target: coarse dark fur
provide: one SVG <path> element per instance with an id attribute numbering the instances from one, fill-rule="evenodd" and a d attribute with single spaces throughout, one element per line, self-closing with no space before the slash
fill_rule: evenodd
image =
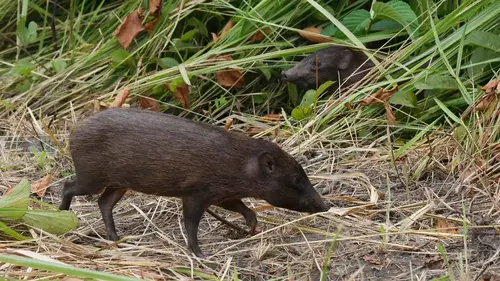
<path id="1" fill-rule="evenodd" d="M 144 193 L 182 198 L 184 222 L 188 238 L 188 247 L 198 256 L 204 256 L 198 245 L 197 234 L 199 222 L 204 212 L 209 206 L 214 205 L 242 214 L 248 226 L 254 231 L 257 225 L 256 214 L 239 199 L 247 197 L 262 199 L 275 206 L 297 211 L 313 213 L 327 211 L 327 207 L 312 185 L 303 169 L 296 160 L 276 145 L 266 140 L 254 139 L 240 133 L 230 132 L 218 127 L 166 114 L 136 109 L 107 109 L 83 120 L 73 131 L 70 136 L 70 150 L 76 170 L 76 179 L 65 182 L 62 201 L 58 209 L 65 210 L 69 209 L 73 196 L 95 194 L 106 188 L 98 201 L 109 240 L 118 240 L 112 213 L 113 206 L 117 203 L 128 189 Z"/>
<path id="2" fill-rule="evenodd" d="M 315 52 L 309 55 L 304 58 L 292 68 L 281 73 L 281 80 L 294 83 L 298 88 L 305 89 L 313 89 L 330 80 L 335 82 L 331 88 L 336 89 L 339 87 L 344 88 L 357 82 L 363 78 L 370 70 L 374 65 L 362 51 L 354 51 L 349 48 L 342 46 L 333 46 Z M 315 84 L 318 79 L 318 85 Z"/>

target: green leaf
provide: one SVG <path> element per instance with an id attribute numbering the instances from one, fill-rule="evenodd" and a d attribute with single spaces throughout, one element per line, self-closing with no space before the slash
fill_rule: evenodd
<path id="1" fill-rule="evenodd" d="M 180 39 L 183 41 L 189 41 L 194 38 L 194 37 L 198 32 L 198 30 L 197 29 L 193 29 L 191 30 L 190 30 L 183 34 Z"/>
<path id="2" fill-rule="evenodd" d="M 430 90 L 431 89 L 458 89 L 458 85 L 455 79 L 449 76 L 439 75 L 429 75 L 424 79 L 415 83 L 415 88 L 420 89 Z"/>
<path id="3" fill-rule="evenodd" d="M 75 229 L 78 225 L 78 220 L 75 214 L 69 211 L 49 210 L 28 210 L 24 216 L 22 217 L 22 221 L 32 227 L 37 228 L 43 229 L 43 230 L 53 234 L 63 234 L 71 230 Z"/>
<path id="4" fill-rule="evenodd" d="M 28 62 L 23 61 L 19 61 L 19 62 L 15 64 L 13 68 L 13 72 L 15 75 L 22 76 L 27 76 L 31 75 L 31 73 L 36 67 L 36 65 Z"/>
<path id="5" fill-rule="evenodd" d="M 289 98 L 293 105 L 294 106 L 298 105 L 297 104 L 298 98 L 298 92 L 295 84 L 291 83 L 288 82 L 287 85 L 288 94 Z"/>
<path id="6" fill-rule="evenodd" d="M 320 85 L 316 91 L 316 99 L 334 83 L 333 81 L 329 80 L 327 81 L 321 85 Z"/>
<path id="7" fill-rule="evenodd" d="M 36 23 L 32 21 L 28 24 L 28 27 L 26 27 L 26 19 L 27 18 L 23 17 L 19 20 L 16 31 L 16 34 L 19 39 L 22 46 L 26 46 L 35 41 L 36 41 L 37 35 L 37 29 L 38 27 Z"/>
<path id="8" fill-rule="evenodd" d="M 23 93 L 31 89 L 32 81 L 30 79 L 26 78 L 25 80 L 24 78 L 22 82 L 17 84 L 15 88 L 16 92 L 21 93 Z"/>
<path id="9" fill-rule="evenodd" d="M 199 32 L 202 36 L 207 37 L 208 37 L 208 31 L 206 25 L 195 17 L 191 17 L 188 21 L 188 25 L 192 26 L 198 29 Z"/>
<path id="10" fill-rule="evenodd" d="M 473 51 L 471 56 L 470 57 L 470 64 L 472 65 L 467 68 L 468 74 L 470 78 L 481 75 L 488 66 L 489 63 L 486 62 L 487 61 L 498 58 L 498 54 L 491 50 L 482 47 L 478 47 Z"/>
<path id="11" fill-rule="evenodd" d="M 322 30 L 320 34 L 325 36 L 329 36 L 332 37 L 338 32 L 338 28 L 333 24 L 329 24 Z"/>
<path id="12" fill-rule="evenodd" d="M 158 64 L 164 69 L 165 69 L 177 66 L 180 64 L 174 59 L 169 57 L 165 57 L 160 59 L 159 58 Z"/>
<path id="13" fill-rule="evenodd" d="M 316 101 L 316 90 L 308 90 L 304 95 L 300 104 L 301 106 L 305 106 L 305 107 L 313 105 Z"/>
<path id="14" fill-rule="evenodd" d="M 23 216 L 28 207 L 30 190 L 30 183 L 26 179 L 22 179 L 8 194 L 2 196 L 0 199 L 0 210 L 10 208 L 22 209 L 15 212 L 2 212 L 1 217 L 5 219 L 16 220 Z"/>
<path id="15" fill-rule="evenodd" d="M 371 31 L 384 31 L 397 29 L 398 30 L 403 28 L 403 26 L 399 23 L 393 20 L 381 20 L 372 24 L 370 28 Z"/>
<path id="16" fill-rule="evenodd" d="M 297 120 L 298 121 L 302 120 L 312 115 L 312 108 L 307 106 L 302 106 L 300 105 L 293 109 L 291 114 L 293 119 Z"/>
<path id="17" fill-rule="evenodd" d="M 121 281 L 140 281 L 144 279 L 142 279 L 123 276 L 113 274 L 104 272 L 89 270 L 91 269 L 83 269 L 64 264 L 56 263 L 49 261 L 44 261 L 31 258 L 24 257 L 13 255 L 0 254 L 0 262 L 5 263 L 9 263 L 14 265 L 34 268 L 51 272 L 56 272 L 64 274 L 78 277 L 83 278 L 89 278 L 93 280 Z"/>
<path id="18" fill-rule="evenodd" d="M 417 100 L 416 96 L 413 92 L 407 91 L 398 91 L 393 94 L 389 100 L 390 104 L 396 104 L 405 106 L 410 107 L 412 108 L 416 106 Z"/>
<path id="19" fill-rule="evenodd" d="M 393 0 L 386 3 L 380 2 L 375 2 L 372 6 L 372 10 L 374 14 L 373 19 L 383 19 L 392 20 L 397 22 L 404 26 L 408 33 L 414 41 L 419 36 L 417 28 L 418 28 L 418 24 L 417 17 L 415 13 L 408 4 L 399 0 Z"/>
<path id="20" fill-rule="evenodd" d="M 495 52 L 500 52 L 500 36 L 490 32 L 481 31 L 475 30 L 470 33 L 466 38 L 464 42 L 465 45 L 471 45 L 478 46 L 486 48 Z"/>
<path id="21" fill-rule="evenodd" d="M 62 72 L 66 67 L 67 65 L 65 61 L 61 59 L 56 59 L 51 62 L 52 66 L 52 67 L 56 73 Z"/>
<path id="22" fill-rule="evenodd" d="M 29 239 L 29 238 L 22 235 L 17 232 L 9 227 L 7 225 L 0 221 L 0 231 L 4 233 L 4 234 L 13 238 L 20 241 Z"/>
<path id="23" fill-rule="evenodd" d="M 123 49 L 118 49 L 111 54 L 112 63 L 112 67 L 116 69 L 117 68 L 132 68 L 130 69 L 136 68 L 136 62 L 134 58 L 132 57 L 128 57 L 130 56 L 129 52 Z"/>
<path id="24" fill-rule="evenodd" d="M 370 14 L 368 11 L 364 10 L 354 10 L 354 11 L 347 15 L 342 21 L 345 27 L 349 29 L 353 34 L 358 34 L 362 31 L 366 31 L 367 28 L 370 23 L 371 19 Z"/>

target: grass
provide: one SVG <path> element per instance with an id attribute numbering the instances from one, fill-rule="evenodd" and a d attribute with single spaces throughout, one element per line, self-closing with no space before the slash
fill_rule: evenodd
<path id="1" fill-rule="evenodd" d="M 58 205 L 61 183 L 74 172 L 65 142 L 71 126 L 91 113 L 96 100 L 109 105 L 124 87 L 131 90 L 127 104 L 135 105 L 143 95 L 159 101 L 161 111 L 224 126 L 227 118 L 234 120 L 231 129 L 273 140 L 302 162 L 316 188 L 335 206 L 325 214 L 309 215 L 265 207 L 267 203 L 252 199 L 245 202 L 257 211 L 263 232 L 251 237 L 235 233 L 207 215 L 200 226 L 200 245 L 210 258 L 197 260 L 186 249 L 179 200 L 130 193 L 118 203 L 114 212 L 119 233 L 126 237 L 118 246 L 108 245 L 95 198 L 79 198 L 72 207 L 79 220 L 78 229 L 63 235 L 56 235 L 10 221 L 7 226 L 30 239 L 19 241 L 0 236 L 0 270 L 5 278 L 33 280 L 62 280 L 66 275 L 104 280 L 164 280 L 188 278 L 199 280 L 370 280 L 375 278 L 401 280 L 496 280 L 500 271 L 498 242 L 494 235 L 499 226 L 500 123 L 498 98 L 482 111 L 477 106 L 488 96 L 482 87 L 499 76 L 499 1 L 406 0 L 415 18 L 400 11 L 390 14 L 390 7 L 370 1 L 265 0 L 259 1 L 163 1 L 161 15 L 151 36 L 141 33 L 125 51 L 113 34 L 125 17 L 141 5 L 149 22 L 148 1 L 59 0 L 55 20 L 58 41 L 53 42 L 50 25 L 52 4 L 41 0 L 0 1 L 0 188 L 4 192 L 26 177 L 31 183 L 49 174 L 56 175 L 41 201 Z M 341 91 L 322 93 L 303 120 L 291 113 L 300 105 L 304 92 L 278 81 L 279 73 L 304 56 L 334 43 L 363 49 L 378 66 L 361 82 Z M 380 104 L 362 105 L 360 101 L 381 88 L 391 89 L 395 84 L 400 89 L 388 100 L 397 124 L 389 126 L 385 108 Z M 337 31 L 329 43 L 310 43 L 296 33 L 309 25 Z M 217 83 L 216 72 L 230 67 L 244 73 L 244 88 L 224 87 Z M 184 108 L 165 85 L 189 81 L 189 108 Z M 361 22 L 349 22 L 350 13 L 373 8 L 375 18 L 365 31 Z M 224 38 L 213 42 L 211 32 L 218 34 L 230 19 L 236 24 Z M 257 29 L 269 28 L 271 32 L 260 42 L 250 42 Z M 217 213 L 242 226 L 241 217 L 217 209 Z M 376 25 L 381 18 L 404 22 L 399 25 Z M 218 61 L 213 58 L 231 54 L 233 61 Z M 278 121 L 264 118 L 269 114 L 282 114 Z M 30 31 L 30 22 L 36 22 L 36 32 Z M 174 59 L 179 66 L 164 65 Z"/>

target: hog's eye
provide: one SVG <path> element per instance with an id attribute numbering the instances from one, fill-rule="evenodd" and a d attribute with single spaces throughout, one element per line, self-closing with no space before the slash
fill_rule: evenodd
<path id="1" fill-rule="evenodd" d="M 302 177 L 300 176 L 295 176 L 293 179 L 293 184 L 294 188 L 299 189 L 299 190 L 302 189 Z"/>

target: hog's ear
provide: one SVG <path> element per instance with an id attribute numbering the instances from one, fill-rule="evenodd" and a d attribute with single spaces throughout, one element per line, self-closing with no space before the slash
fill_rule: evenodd
<path id="1" fill-rule="evenodd" d="M 259 166 L 261 171 L 265 174 L 270 174 L 274 172 L 275 168 L 275 161 L 271 154 L 268 152 L 261 152 L 259 155 Z"/>
<path id="2" fill-rule="evenodd" d="M 344 70 L 348 68 L 351 63 L 352 57 L 353 59 L 353 54 L 351 50 L 347 49 L 346 49 L 342 51 L 339 57 L 338 65 L 338 69 Z"/>

